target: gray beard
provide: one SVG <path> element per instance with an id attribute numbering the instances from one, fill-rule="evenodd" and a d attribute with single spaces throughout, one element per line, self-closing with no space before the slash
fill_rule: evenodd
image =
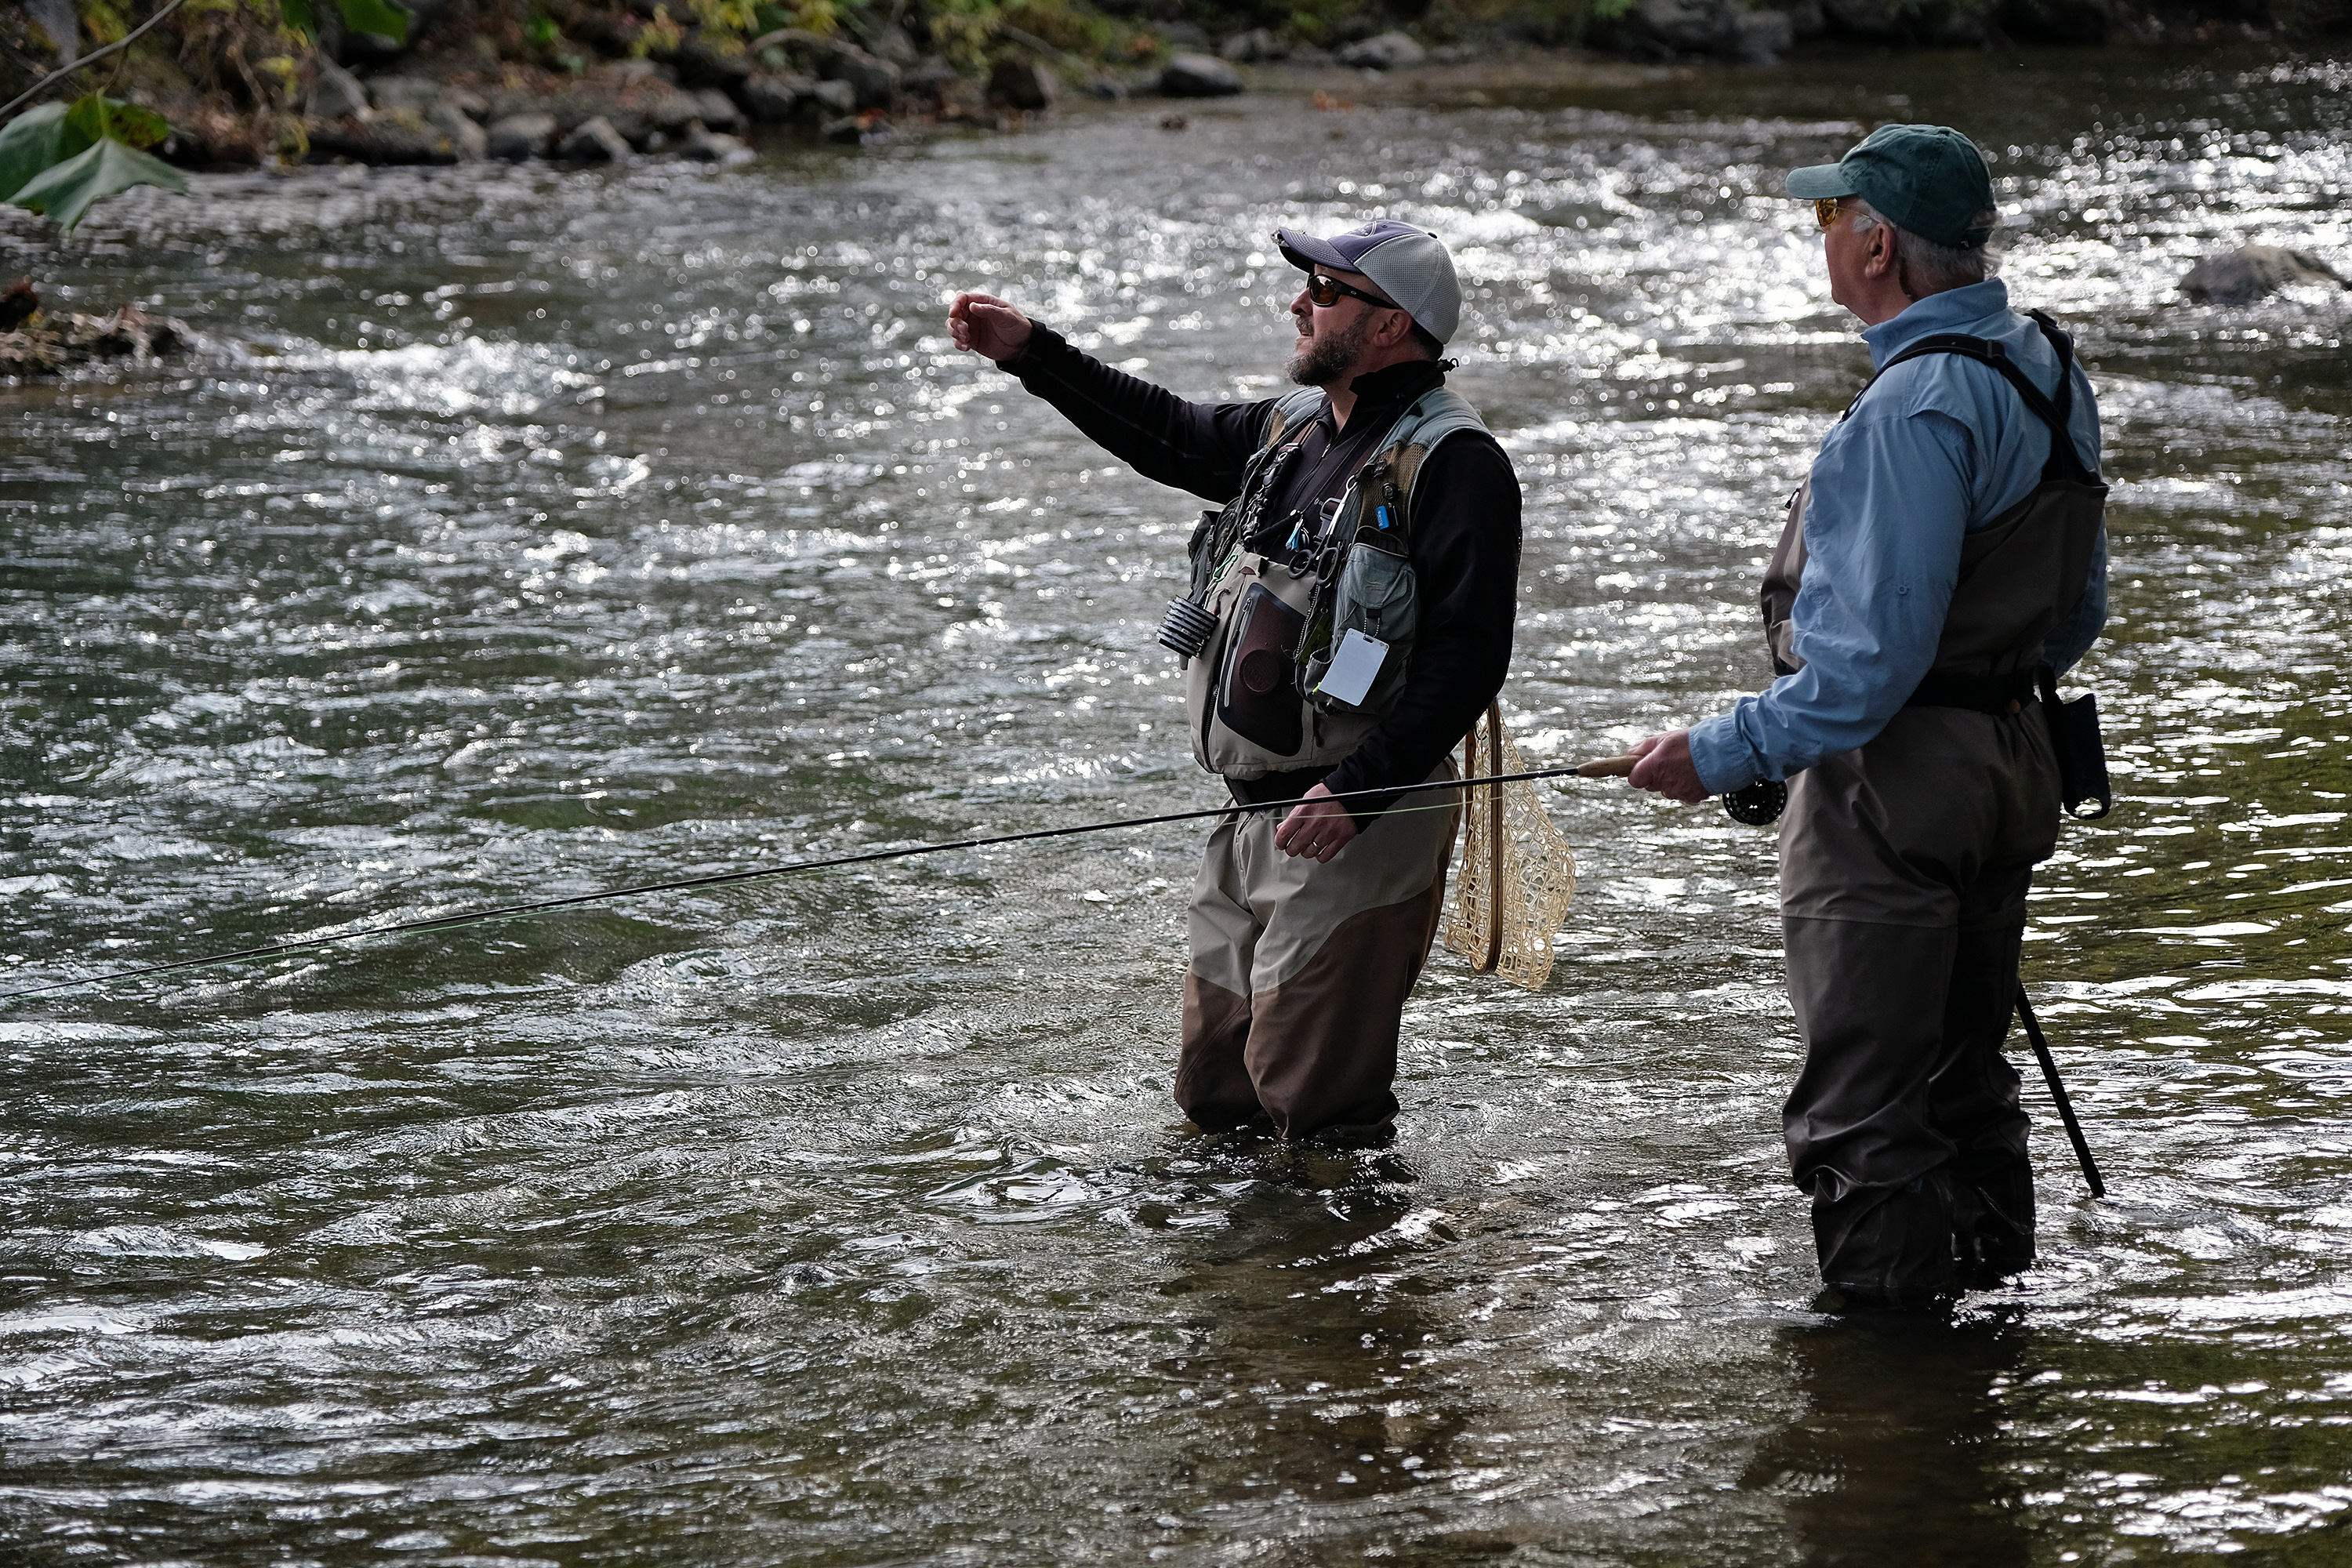
<path id="1" fill-rule="evenodd" d="M 1296 351 L 1286 369 L 1290 380 L 1302 386 L 1328 387 L 1339 379 L 1360 352 L 1367 333 L 1369 317 L 1360 317 L 1352 325 L 1331 336 L 1319 335 Z"/>

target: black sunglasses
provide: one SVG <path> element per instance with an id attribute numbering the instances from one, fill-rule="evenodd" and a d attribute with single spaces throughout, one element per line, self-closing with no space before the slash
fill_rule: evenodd
<path id="1" fill-rule="evenodd" d="M 1363 291 L 1340 282 L 1323 273 L 1310 273 L 1305 290 L 1311 302 L 1318 307 L 1328 308 L 1336 305 L 1341 296 L 1352 297 L 1380 308 L 1402 310 L 1402 306 L 1393 301 Z"/>

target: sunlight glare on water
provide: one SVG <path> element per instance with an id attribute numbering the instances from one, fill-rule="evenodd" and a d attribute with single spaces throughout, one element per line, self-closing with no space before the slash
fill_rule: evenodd
<path id="1" fill-rule="evenodd" d="M 2188 307 L 2171 289 L 2197 257 L 2251 239 L 2352 252 L 2352 131 L 2342 64 L 2246 51 L 1831 58 L 1769 71 L 1613 72 L 1561 90 L 1410 77 L 1339 113 L 1275 92 L 1197 110 L 1180 136 L 1146 106 L 1086 107 L 1019 136 L 915 139 L 878 153 L 773 147 L 753 165 L 206 176 L 195 202 L 132 195 L 63 243 L 12 208 L 6 232 L 58 300 L 185 315 L 205 341 L 184 368 L 0 390 L 5 977 L 19 985 L 359 924 L 830 853 L 1213 805 L 1184 746 L 1173 662 L 1152 642 L 1193 505 L 1130 475 L 943 335 L 946 299 L 982 286 L 1190 396 L 1261 397 L 1277 386 L 1295 284 L 1269 235 L 1393 212 L 1444 230 L 1471 289 L 1457 377 L 1516 458 L 1528 504 L 1511 707 L 1532 766 L 1608 753 L 1766 680 L 1752 595 L 1780 506 L 1867 361 L 1821 279 L 1810 216 L 1776 182 L 1888 118 L 1955 121 L 1996 151 L 2015 296 L 2070 320 L 2105 410 L 2116 620 L 2079 678 L 2099 695 L 2122 805 L 2067 833 L 2037 892 L 2026 967 L 2113 1190 L 2092 1204 L 2034 1086 L 2045 1261 L 1948 1327 L 1843 1327 L 1811 1315 L 1811 1242 L 1779 1145 L 1778 1102 L 1795 1069 L 1766 835 L 1599 784 L 1549 792 L 1583 869 L 1551 984 L 1531 996 L 1435 960 L 1407 1016 L 1399 1143 L 1360 1157 L 1185 1135 L 1167 1098 L 1196 828 L 1171 826 L 687 893 L 7 1005 L 7 1263 L 0 1300 L 0 1537 L 63 1563 L 956 1562 L 2101 1563 L 2250 1551 L 2273 1563 L 2333 1562 L 2351 1493 L 2352 1172 L 2346 638 L 2352 612 L 2344 295 L 2305 288 L 2246 308 Z"/>

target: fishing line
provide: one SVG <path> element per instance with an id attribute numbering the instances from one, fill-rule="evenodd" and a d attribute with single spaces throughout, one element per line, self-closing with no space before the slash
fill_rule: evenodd
<path id="1" fill-rule="evenodd" d="M 293 940 L 47 984 L 0 994 L 3 1002 L 64 989 L 100 984 L 302 952 L 365 938 L 443 931 L 566 908 L 660 893 L 727 885 L 783 875 L 1110 831 L 1294 807 L 1312 799 L 1341 802 L 1398 796 L 1435 789 L 1459 789 L 1556 778 L 1622 776 L 1636 760 L 1627 755 L 1559 768 L 1431 782 L 1402 788 L 1365 789 L 1253 804 L 1231 803 L 1214 807 L 898 847 L 656 882 Z M 1456 808 L 1456 802 L 1433 806 L 1397 807 L 1392 814 Z"/>

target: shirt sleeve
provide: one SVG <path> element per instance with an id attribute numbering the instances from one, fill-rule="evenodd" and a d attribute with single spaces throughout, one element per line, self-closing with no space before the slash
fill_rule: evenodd
<path id="1" fill-rule="evenodd" d="M 1421 606 L 1411 666 L 1395 704 L 1370 734 L 1323 781 L 1331 793 L 1409 786 L 1426 779 L 1448 752 L 1460 743 L 1503 684 L 1510 658 L 1521 538 L 1521 493 L 1508 459 L 1492 437 L 1464 431 L 1440 442 L 1425 459 L 1414 490 L 1419 504 L 1411 548 Z M 1350 803 L 1350 814 L 1366 826 L 1401 796 Z"/>
<path id="2" fill-rule="evenodd" d="M 997 367 L 1020 380 L 1024 389 L 1048 402 L 1085 435 L 1146 477 L 1222 504 L 1238 493 L 1244 467 L 1260 444 L 1274 401 L 1217 404 L 1190 402 L 1154 384 L 1116 369 L 1074 347 L 1051 328 L 1035 323 L 1021 353 Z"/>
<path id="3" fill-rule="evenodd" d="M 1930 669 L 1957 579 L 1977 457 L 1966 428 L 1950 416 L 1888 399 L 1881 412 L 1864 405 L 1831 434 L 1813 467 L 1802 532 L 1808 559 L 1792 618 L 1793 649 L 1803 668 L 1690 731 L 1691 752 L 1702 783 L 1711 793 L 1727 793 L 1763 778 L 1781 778 L 1874 739 Z"/>

